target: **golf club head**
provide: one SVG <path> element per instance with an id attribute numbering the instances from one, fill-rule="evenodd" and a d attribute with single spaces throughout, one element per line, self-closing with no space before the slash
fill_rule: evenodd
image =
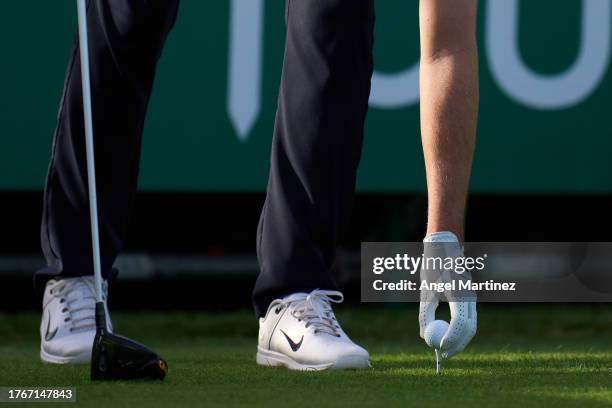
<path id="1" fill-rule="evenodd" d="M 94 341 L 91 364 L 91 380 L 125 380 L 144 379 L 163 380 L 168 370 L 167 363 L 161 357 L 145 346 L 128 338 L 113 334 L 98 327 Z"/>

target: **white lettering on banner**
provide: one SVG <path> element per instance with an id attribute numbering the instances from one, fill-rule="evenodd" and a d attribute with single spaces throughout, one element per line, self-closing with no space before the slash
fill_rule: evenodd
<path id="1" fill-rule="evenodd" d="M 518 42 L 519 30 L 519 0 L 489 0 L 487 4 L 486 50 L 490 68 L 495 79 L 505 93 L 514 100 L 531 108 L 549 110 L 569 108 L 582 102 L 596 90 L 604 77 L 610 61 L 610 52 L 612 9 L 610 0 L 582 0 L 582 34 L 580 51 L 574 64 L 566 71 L 555 76 L 544 76 L 529 69 L 521 59 Z M 560 3 L 553 7 L 561 7 Z"/>
<path id="2" fill-rule="evenodd" d="M 263 23 L 264 17 L 264 0 L 231 0 L 230 7 L 230 31 L 229 40 L 227 108 L 230 119 L 240 140 L 246 140 L 260 112 L 261 104 L 261 83 Z"/>
<path id="3" fill-rule="evenodd" d="M 487 0 L 485 52 L 493 78 L 503 91 L 514 101 L 532 109 L 555 110 L 570 108 L 583 102 L 598 88 L 608 69 L 612 50 L 612 0 L 582 0 L 581 46 L 578 55 L 572 66 L 562 73 L 553 75 L 542 75 L 530 69 L 521 58 L 519 47 L 519 14 L 520 0 Z M 229 117 L 239 139 L 246 140 L 260 113 L 261 107 L 262 66 L 264 15 L 264 0 L 230 0 L 230 40 L 229 45 L 227 106 Z M 395 73 L 373 72 L 370 106 L 383 109 L 405 108 L 417 104 L 419 100 L 419 64 L 417 62 L 406 69 Z M 545 22 L 538 29 L 545 27 Z"/>
<path id="4" fill-rule="evenodd" d="M 369 103 L 371 107 L 380 108 L 394 108 L 410 106 L 419 102 L 419 64 L 418 62 L 411 67 L 403 71 L 396 73 L 386 73 L 374 72 L 372 79 L 372 86 Z"/>

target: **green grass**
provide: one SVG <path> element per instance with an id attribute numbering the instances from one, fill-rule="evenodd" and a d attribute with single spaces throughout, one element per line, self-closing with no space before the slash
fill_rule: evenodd
<path id="1" fill-rule="evenodd" d="M 0 315 L 0 386 L 71 386 L 77 389 L 78 406 L 140 407 L 175 406 L 265 406 L 269 407 L 392 406 L 439 407 L 444 405 L 514 407 L 612 406 L 612 306 L 570 306 L 482 305 L 479 310 L 479 334 L 467 351 L 446 363 L 443 374 L 435 375 L 433 354 L 418 337 L 415 307 L 338 308 L 340 321 L 351 336 L 369 349 L 374 366 L 373 370 L 340 372 L 304 373 L 256 366 L 254 360 L 257 332 L 257 323 L 250 312 L 213 315 L 207 314 L 114 314 L 116 331 L 147 343 L 169 360 L 170 371 L 165 382 L 93 383 L 88 380 L 88 366 L 59 366 L 43 364 L 38 360 L 37 315 Z"/>

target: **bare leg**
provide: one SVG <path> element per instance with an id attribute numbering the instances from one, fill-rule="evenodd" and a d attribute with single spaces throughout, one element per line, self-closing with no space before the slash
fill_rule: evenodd
<path id="1" fill-rule="evenodd" d="M 420 88 L 421 92 L 421 119 L 422 141 L 426 166 L 428 197 L 428 221 L 427 234 L 443 231 L 451 231 L 463 241 L 465 209 L 475 143 L 479 97 L 478 74 L 478 57 L 475 31 L 476 27 L 477 0 L 420 0 L 421 64 Z"/>

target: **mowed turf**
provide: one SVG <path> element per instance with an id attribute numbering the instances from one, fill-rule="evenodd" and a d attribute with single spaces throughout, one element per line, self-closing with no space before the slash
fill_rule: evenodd
<path id="1" fill-rule="evenodd" d="M 387 406 L 443 407 L 448 406 L 519 407 L 612 406 L 612 305 L 583 306 L 559 305 L 481 305 L 479 309 L 479 333 L 467 351 L 446 363 L 442 374 L 436 375 L 434 355 L 419 338 L 415 305 L 397 307 L 338 308 L 338 315 L 347 332 L 370 351 L 374 368 L 370 370 L 335 372 L 291 372 L 285 369 L 258 367 L 254 362 L 257 334 L 257 322 L 249 311 L 224 314 L 130 313 L 113 315 L 117 332 L 141 340 L 169 360 L 170 373 L 164 382 L 138 382 L 92 383 L 88 377 L 88 366 L 55 366 L 41 363 L 38 358 L 38 315 L 0 315 L 0 386 L 68 386 L 77 388 L 77 406 L 137 407 L 176 406 L 265 406 L 270 407 Z"/>

